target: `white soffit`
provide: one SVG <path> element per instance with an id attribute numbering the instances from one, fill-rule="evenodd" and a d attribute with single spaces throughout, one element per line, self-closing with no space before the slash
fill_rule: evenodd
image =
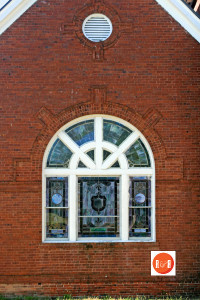
<path id="1" fill-rule="evenodd" d="M 10 0 L 12 1 L 6 0 L 0 0 L 0 34 L 1 34 L 15 22 L 22 14 L 34 4 L 37 0 Z"/>
<path id="2" fill-rule="evenodd" d="M 160 4 L 177 22 L 187 31 L 199 42 L 200 42 L 200 20 L 190 8 L 180 0 L 156 0 L 158 4 Z"/>

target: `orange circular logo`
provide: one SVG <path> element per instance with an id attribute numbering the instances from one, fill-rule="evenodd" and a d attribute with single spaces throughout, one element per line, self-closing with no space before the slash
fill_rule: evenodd
<path id="1" fill-rule="evenodd" d="M 167 274 L 168 273 L 173 269 L 174 265 L 174 261 L 171 255 L 167 253 L 160 253 L 156 255 L 153 260 L 153 267 L 157 273 L 163 274 Z"/>

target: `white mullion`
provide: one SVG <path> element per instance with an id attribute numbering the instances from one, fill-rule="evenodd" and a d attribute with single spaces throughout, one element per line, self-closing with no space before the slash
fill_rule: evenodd
<path id="1" fill-rule="evenodd" d="M 71 170 L 72 169 L 56 168 L 48 168 L 44 169 L 44 175 L 48 177 L 56 177 L 58 176 L 65 177 L 73 174 L 83 176 L 81 175 L 94 176 L 98 176 L 96 175 L 103 176 L 112 176 L 114 175 L 119 176 L 123 174 L 127 174 L 129 176 L 152 176 L 153 174 L 153 169 L 151 168 L 136 168 L 125 170 L 127 169 L 116 168 L 112 168 L 105 170 L 92 170 L 85 168 L 79 168 Z"/>
<path id="2" fill-rule="evenodd" d="M 62 131 L 58 135 L 59 138 L 72 152 L 78 154 L 83 163 L 89 168 L 94 169 L 95 169 L 95 165 L 91 158 L 83 152 L 82 151 L 77 145 L 66 133 Z"/>
<path id="3" fill-rule="evenodd" d="M 128 240 L 129 230 L 129 223 L 128 225 L 129 219 L 129 213 L 128 209 L 129 199 L 129 191 L 128 193 L 129 185 L 129 177 L 125 174 L 124 173 L 121 177 L 121 185 L 120 194 L 121 192 L 120 199 L 120 221 L 121 235 L 121 239 L 122 241 L 126 241 Z"/>
<path id="4" fill-rule="evenodd" d="M 142 168 L 143 167 L 139 168 L 131 168 L 127 170 L 125 170 L 125 173 L 130 176 L 141 176 L 141 177 L 145 176 L 149 176 L 153 175 L 154 172 L 152 168 L 150 167 L 146 167 Z"/>
<path id="5" fill-rule="evenodd" d="M 69 170 L 72 170 L 77 168 L 79 160 L 79 156 L 76 152 L 75 154 L 73 154 L 70 160 L 69 166 Z"/>
<path id="6" fill-rule="evenodd" d="M 104 163 L 103 162 L 102 169 L 107 169 L 111 167 L 115 162 L 118 159 L 119 155 L 127 151 L 130 146 L 139 138 L 139 134 L 137 132 L 133 132 L 129 137 L 127 137 L 125 141 L 118 147 L 117 151 L 116 151 L 108 157 Z"/>
<path id="7" fill-rule="evenodd" d="M 46 221 L 47 223 L 46 218 L 46 178 L 43 173 L 42 184 L 42 241 L 45 241 L 46 237 Z"/>
<path id="8" fill-rule="evenodd" d="M 69 193 L 68 198 L 69 196 L 69 217 L 68 221 L 69 227 L 68 225 L 69 231 L 69 240 L 73 242 L 75 242 L 77 238 L 77 188 L 76 179 L 76 175 L 72 174 L 74 175 L 70 175 L 68 179 L 69 188 L 68 189 Z"/>
<path id="9" fill-rule="evenodd" d="M 101 117 L 96 117 L 95 120 L 95 134 L 96 148 L 95 157 L 96 167 L 97 169 L 101 169 L 103 161 L 103 150 L 102 146 L 103 138 L 103 118 Z"/>

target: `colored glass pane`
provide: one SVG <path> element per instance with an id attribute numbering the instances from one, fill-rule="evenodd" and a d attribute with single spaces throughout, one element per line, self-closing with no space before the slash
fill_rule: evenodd
<path id="1" fill-rule="evenodd" d="M 134 178 L 130 178 L 129 195 L 129 237 L 150 237 L 151 235 L 151 182 L 149 178 L 145 177 L 132 177 Z"/>
<path id="2" fill-rule="evenodd" d="M 148 154 L 148 153 L 143 143 L 142 143 L 140 139 L 139 139 L 128 149 L 126 153 L 125 153 L 128 160 L 129 168 L 136 167 L 150 167 L 150 160 Z"/>
<path id="3" fill-rule="evenodd" d="M 78 204 L 79 228 L 79 237 L 115 237 L 119 236 L 119 178 L 105 178 L 101 177 L 95 178 L 89 177 L 87 178 L 79 178 L 79 195 L 80 195 Z"/>
<path id="4" fill-rule="evenodd" d="M 108 120 L 104 120 L 103 123 L 103 138 L 104 140 L 112 143 L 118 146 L 133 132 L 130 129 L 123 125 L 117 122 L 112 121 Z"/>
<path id="5" fill-rule="evenodd" d="M 46 184 L 46 238 L 68 238 L 68 178 L 58 177 L 52 177 L 47 179 Z"/>
<path id="6" fill-rule="evenodd" d="M 59 209 L 55 208 L 57 209 L 46 209 L 46 237 L 49 238 L 67 238 L 68 236 L 68 209 Z"/>
<path id="7" fill-rule="evenodd" d="M 68 168 L 70 159 L 71 159 L 72 154 L 71 150 L 66 147 L 58 138 L 53 145 L 53 146 L 49 154 L 47 161 L 47 167 L 63 167 Z"/>
<path id="8" fill-rule="evenodd" d="M 86 121 L 78 123 L 77 124 L 72 126 L 65 131 L 76 143 L 79 147 L 80 146 L 86 143 L 94 140 L 94 120 L 90 120 Z"/>

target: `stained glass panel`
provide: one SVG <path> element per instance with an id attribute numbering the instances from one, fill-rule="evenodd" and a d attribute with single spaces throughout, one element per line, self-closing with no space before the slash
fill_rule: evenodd
<path id="1" fill-rule="evenodd" d="M 112 143 L 118 146 L 133 132 L 130 129 L 123 125 L 117 122 L 112 121 L 108 120 L 104 120 L 103 123 L 103 138 L 104 140 Z"/>
<path id="2" fill-rule="evenodd" d="M 78 164 L 78 168 L 87 168 L 85 164 L 80 160 Z"/>
<path id="3" fill-rule="evenodd" d="M 134 178 L 130 178 L 129 195 L 129 237 L 147 237 L 151 236 L 151 182 L 149 178 L 145 177 L 132 177 Z"/>
<path id="4" fill-rule="evenodd" d="M 151 208 L 130 208 L 129 211 L 129 237 L 150 237 L 151 235 Z"/>
<path id="5" fill-rule="evenodd" d="M 51 167 L 56 168 L 56 167 L 63 168 L 68 168 L 72 153 L 58 138 L 53 145 L 49 154 L 47 161 L 47 167 Z"/>
<path id="6" fill-rule="evenodd" d="M 128 161 L 129 167 L 129 168 L 136 167 L 150 167 L 150 161 L 148 153 L 144 145 L 140 139 L 139 139 L 128 149 L 126 153 L 125 152 Z"/>
<path id="7" fill-rule="evenodd" d="M 47 238 L 68 238 L 68 178 L 58 177 L 51 178 L 47 178 L 46 185 L 47 186 L 46 193 L 46 234 Z"/>
<path id="8" fill-rule="evenodd" d="M 83 145 L 85 143 L 92 141 L 94 141 L 94 120 L 88 120 L 86 121 L 80 122 L 70 127 L 65 131 L 76 143 L 79 146 Z"/>
<path id="9" fill-rule="evenodd" d="M 68 236 L 68 209 L 46 209 L 46 237 L 49 238 L 67 238 Z"/>
<path id="10" fill-rule="evenodd" d="M 78 212 L 79 220 L 78 237 L 115 237 L 119 236 L 119 178 L 89 177 L 83 178 L 83 177 L 79 179 L 79 191 Z"/>

